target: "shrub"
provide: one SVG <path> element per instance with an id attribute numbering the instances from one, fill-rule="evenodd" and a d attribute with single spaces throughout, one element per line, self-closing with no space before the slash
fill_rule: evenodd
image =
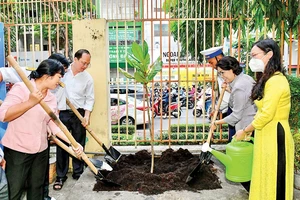
<path id="1" fill-rule="evenodd" d="M 296 133 L 297 133 L 299 128 L 300 128 L 300 86 L 300 78 L 298 77 L 299 78 L 292 76 L 287 76 L 290 85 L 291 95 L 291 108 L 289 118 L 289 123 L 292 130 L 293 131 Z"/>
<path id="2" fill-rule="evenodd" d="M 180 133 L 193 132 L 202 133 L 204 128 L 204 133 L 205 132 L 209 132 L 210 126 L 210 124 L 204 124 L 204 126 L 203 128 L 203 124 L 191 124 L 185 125 L 187 124 L 182 124 L 176 125 L 178 124 L 174 124 L 170 126 L 170 132 L 175 133 L 179 132 Z M 222 131 L 227 132 L 228 130 L 228 124 L 223 124 L 222 127 Z"/>
<path id="3" fill-rule="evenodd" d="M 121 126 L 116 125 L 112 125 L 111 128 L 111 130 L 112 134 L 117 133 L 119 132 L 119 128 L 117 127 L 120 127 L 120 134 L 126 133 L 130 134 L 131 135 L 135 133 L 135 126 L 133 125 L 119 125 Z M 128 128 L 128 132 L 127 133 L 127 128 Z"/>
<path id="4" fill-rule="evenodd" d="M 291 76 L 287 76 L 290 85 L 291 95 L 291 108 L 289 118 L 289 123 L 293 134 L 295 149 L 295 160 L 294 158 L 295 171 L 300 171 L 300 130 L 299 132 L 300 126 L 300 87 L 299 89 L 300 83 L 300 78 L 298 77 Z"/>
<path id="5" fill-rule="evenodd" d="M 300 133 L 297 133 L 293 135 L 295 147 L 295 158 L 294 162 L 295 168 L 296 171 L 300 171 Z"/>

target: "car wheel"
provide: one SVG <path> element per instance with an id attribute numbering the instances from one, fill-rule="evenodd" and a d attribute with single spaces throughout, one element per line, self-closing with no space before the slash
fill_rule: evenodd
<path id="1" fill-rule="evenodd" d="M 134 119 L 132 117 L 128 117 L 128 119 L 127 119 L 126 115 L 124 118 L 123 116 L 120 120 L 120 125 L 134 125 L 135 123 Z"/>

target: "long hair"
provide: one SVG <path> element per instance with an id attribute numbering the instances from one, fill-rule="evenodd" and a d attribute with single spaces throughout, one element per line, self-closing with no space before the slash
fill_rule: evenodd
<path id="1" fill-rule="evenodd" d="M 36 79 L 40 78 L 44 75 L 54 76 L 54 75 L 58 73 L 62 75 L 63 76 L 65 72 L 63 65 L 59 61 L 52 59 L 47 59 L 41 62 L 36 70 L 31 72 L 31 73 L 29 76 L 30 79 Z"/>
<path id="2" fill-rule="evenodd" d="M 251 98 L 253 101 L 262 99 L 264 95 L 264 88 L 266 83 L 269 78 L 273 76 L 275 72 L 282 72 L 285 76 L 285 71 L 282 66 L 281 59 L 280 49 L 276 42 L 274 40 L 270 39 L 266 39 L 258 41 L 252 45 L 256 46 L 264 52 L 265 52 L 265 54 L 272 50 L 273 54 L 273 55 L 268 62 L 264 70 L 264 71 L 260 77 L 257 81 L 252 90 Z"/>

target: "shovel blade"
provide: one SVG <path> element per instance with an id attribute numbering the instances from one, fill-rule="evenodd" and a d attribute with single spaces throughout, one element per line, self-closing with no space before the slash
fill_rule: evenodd
<path id="1" fill-rule="evenodd" d="M 112 171 L 113 169 L 109 164 L 103 161 L 96 159 L 90 158 L 89 160 L 91 161 L 94 166 L 100 170 Z"/>
<path id="2" fill-rule="evenodd" d="M 210 160 L 212 156 L 213 155 L 209 152 L 201 152 L 201 153 L 199 157 L 200 160 L 198 164 L 197 165 L 189 175 L 186 180 L 186 183 L 188 183 L 192 181 L 197 175 L 197 174 L 201 168 L 201 167 L 203 163 L 208 164 L 209 164 Z"/>
<path id="3" fill-rule="evenodd" d="M 117 183 L 105 178 L 103 174 L 102 175 L 100 171 L 98 171 L 97 175 L 95 177 L 96 179 L 102 182 L 106 185 L 112 187 L 121 187 L 121 185 Z"/>
<path id="4" fill-rule="evenodd" d="M 199 162 L 197 165 L 189 175 L 186 180 L 186 183 L 188 183 L 192 181 L 197 175 L 197 174 L 199 171 L 202 165 L 202 162 Z"/>
<path id="5" fill-rule="evenodd" d="M 119 151 L 114 148 L 115 147 L 110 146 L 110 147 L 106 152 L 106 156 L 105 154 L 104 158 L 108 163 L 112 164 L 118 161 L 122 155 Z"/>
<path id="6" fill-rule="evenodd" d="M 116 149 L 114 147 L 110 146 L 109 150 L 110 154 L 111 157 L 117 162 L 121 156 L 121 153 Z"/>

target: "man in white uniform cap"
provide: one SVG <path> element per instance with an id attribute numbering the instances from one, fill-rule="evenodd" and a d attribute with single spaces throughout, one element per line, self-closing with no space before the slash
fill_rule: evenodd
<path id="1" fill-rule="evenodd" d="M 216 65 L 219 61 L 221 59 L 224 57 L 223 50 L 222 52 L 223 46 L 217 46 L 219 47 L 214 47 L 201 51 L 200 53 L 205 56 L 205 58 L 209 64 L 211 64 L 214 69 L 216 69 Z M 223 117 L 224 117 L 232 112 L 231 111 L 228 105 L 230 94 L 229 92 L 225 91 L 220 107 L 220 111 L 223 113 Z M 234 127 L 229 125 L 229 141 L 231 141 L 231 136 L 235 134 L 235 129 Z M 222 87 L 221 89 L 222 84 L 224 81 L 221 76 L 218 76 L 217 79 L 219 91 L 221 91 Z"/>

